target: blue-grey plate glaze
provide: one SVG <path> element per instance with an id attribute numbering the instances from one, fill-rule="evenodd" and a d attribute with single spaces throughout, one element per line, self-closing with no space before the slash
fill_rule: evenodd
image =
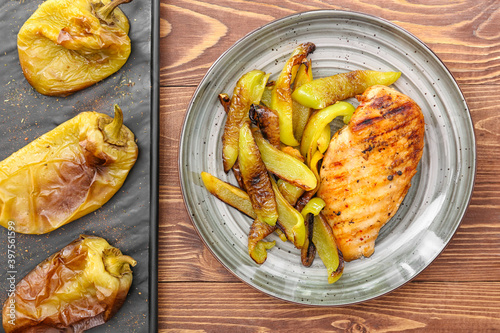
<path id="1" fill-rule="evenodd" d="M 467 104 L 455 80 L 442 62 L 426 45 L 405 30 L 383 19 L 355 12 L 323 10 L 300 13 L 274 21 L 248 34 L 228 50 L 215 62 L 201 82 L 189 105 L 181 137 L 179 166 L 182 189 L 186 205 L 196 230 L 216 258 L 231 272 L 243 281 L 269 295 L 292 302 L 319 305 L 344 305 L 368 300 L 394 290 L 413 278 L 430 264 L 443 250 L 457 229 L 468 205 L 474 183 L 476 156 L 473 128 Z M 236 185 L 235 176 L 223 172 L 221 153 L 221 138 L 226 117 L 217 97 L 221 92 L 231 94 L 239 76 L 253 69 L 260 69 L 271 74 L 271 79 L 275 79 L 294 48 L 302 42 L 314 42 L 318 48 L 311 56 L 315 78 L 358 69 L 366 69 L 403 72 L 393 87 L 417 101 L 423 111 L 426 124 L 424 153 L 410 190 L 397 213 L 382 229 L 376 243 L 375 252 L 371 257 L 346 263 L 343 276 L 333 285 L 327 284 L 326 269 L 318 257 L 309 269 L 300 264 L 300 252 L 288 242 L 284 243 L 275 235 L 268 236 L 278 244 L 269 251 L 267 261 L 262 265 L 255 264 L 247 253 L 247 236 L 252 220 L 210 195 L 201 182 L 200 173 L 205 171 Z"/>

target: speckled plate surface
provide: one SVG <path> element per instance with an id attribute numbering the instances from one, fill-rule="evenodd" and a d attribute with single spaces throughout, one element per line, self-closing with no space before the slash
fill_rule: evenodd
<path id="1" fill-rule="evenodd" d="M 208 248 L 226 268 L 243 281 L 265 293 L 292 302 L 319 305 L 344 305 L 364 301 L 387 293 L 406 283 L 427 267 L 443 250 L 457 229 L 469 203 L 475 175 L 475 140 L 469 111 L 461 91 L 450 73 L 434 53 L 415 37 L 396 25 L 376 17 L 354 12 L 323 10 L 292 15 L 265 25 L 244 37 L 222 55 L 209 70 L 196 91 L 189 105 L 181 137 L 180 152 L 180 176 L 185 203 L 196 229 Z M 277 239 L 277 245 L 269 251 L 267 262 L 259 266 L 252 261 L 247 252 L 247 236 L 251 220 L 209 194 L 202 184 L 200 173 L 205 170 L 223 180 L 236 184 L 234 176 L 223 172 L 221 153 L 221 138 L 226 117 L 217 97 L 220 92 L 231 94 L 239 77 L 247 71 L 258 68 L 271 74 L 271 80 L 276 78 L 293 49 L 302 42 L 314 42 L 318 48 L 311 56 L 315 78 L 358 69 L 366 69 L 402 72 L 401 78 L 394 84 L 395 88 L 414 99 L 422 108 L 426 124 L 424 153 L 410 190 L 396 215 L 382 229 L 376 243 L 375 252 L 371 257 L 347 263 L 342 278 L 332 286 L 327 283 L 326 270 L 318 257 L 309 269 L 300 265 L 300 252 L 288 242 L 282 242 L 273 234 L 268 239 Z"/>

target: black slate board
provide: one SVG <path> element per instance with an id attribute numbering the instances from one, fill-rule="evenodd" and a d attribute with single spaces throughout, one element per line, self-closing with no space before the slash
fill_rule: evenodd
<path id="1" fill-rule="evenodd" d="M 139 148 L 139 157 L 121 189 L 100 209 L 46 235 L 31 235 L 15 234 L 15 258 L 16 282 L 20 280 L 40 262 L 83 234 L 96 235 L 107 239 L 110 244 L 121 249 L 123 253 L 131 256 L 139 262 L 134 270 L 134 280 L 125 303 L 118 313 L 108 322 L 89 331 L 92 332 L 148 332 L 157 330 L 157 279 L 158 139 L 159 135 L 158 120 L 158 14 L 159 0 L 145 1 L 136 0 L 120 6 L 129 19 L 131 28 L 129 36 L 132 42 L 132 50 L 129 60 L 118 72 L 97 84 L 65 98 L 43 96 L 35 91 L 24 78 L 19 62 L 16 42 L 17 34 L 22 25 L 43 1 L 39 0 L 0 0 L 0 89 L 1 93 L 0 108 L 0 161 L 36 138 L 83 111 L 98 111 L 112 116 L 114 103 L 120 105 L 124 113 L 124 124 L 134 132 Z M 7 297 L 9 286 L 7 279 L 7 251 L 8 239 L 7 230 L 0 227 L 0 274 L 0 302 L 4 302 Z"/>

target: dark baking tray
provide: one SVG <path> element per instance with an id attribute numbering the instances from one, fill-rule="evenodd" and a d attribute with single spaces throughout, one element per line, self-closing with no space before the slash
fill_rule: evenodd
<path id="1" fill-rule="evenodd" d="M 158 216 L 158 170 L 159 108 L 158 55 L 159 0 L 145 1 L 136 0 L 120 6 L 129 19 L 132 50 L 129 60 L 118 72 L 97 84 L 65 98 L 49 97 L 37 93 L 24 78 L 19 63 L 16 42 L 17 34 L 22 25 L 43 1 L 39 0 L 0 0 L 0 55 L 1 59 L 0 68 L 0 160 L 4 159 L 31 141 L 81 112 L 93 110 L 112 115 L 114 103 L 120 105 L 124 113 L 124 124 L 134 132 L 139 148 L 138 159 L 121 189 L 100 209 L 45 235 L 16 235 L 16 282 L 20 280 L 40 262 L 83 234 L 99 235 L 137 260 L 139 264 L 133 269 L 134 280 L 125 303 L 118 313 L 108 322 L 89 331 L 92 332 L 157 332 L 157 248 Z M 0 271 L 0 302 L 4 303 L 8 293 L 7 270 L 7 229 L 0 227 Z"/>

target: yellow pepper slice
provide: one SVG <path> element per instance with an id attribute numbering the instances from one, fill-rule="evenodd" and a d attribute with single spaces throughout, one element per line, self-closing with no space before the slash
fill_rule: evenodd
<path id="1" fill-rule="evenodd" d="M 274 227 L 278 218 L 278 212 L 274 192 L 271 183 L 270 177 L 262 159 L 257 145 L 252 134 L 249 123 L 245 122 L 240 129 L 239 142 L 239 151 L 238 160 L 242 178 L 254 210 L 258 219 L 269 224 Z"/>
<path id="2" fill-rule="evenodd" d="M 295 204 L 300 197 L 304 192 L 305 191 L 301 188 L 281 179 L 278 179 L 277 184 L 279 189 L 282 194 L 291 205 L 295 205 Z"/>
<path id="3" fill-rule="evenodd" d="M 303 216 L 292 206 L 288 202 L 283 196 L 280 192 L 274 180 L 272 180 L 272 184 L 275 195 L 279 213 L 279 217 L 277 225 L 283 231 L 287 237 L 297 248 L 301 248 L 305 242 L 305 238 L 306 234 L 304 220 Z"/>
<path id="4" fill-rule="evenodd" d="M 331 130 L 330 126 L 325 126 L 319 138 L 318 137 L 317 146 L 319 151 L 323 154 L 327 149 L 329 145 L 331 138 Z"/>
<path id="5" fill-rule="evenodd" d="M 300 142 L 306 125 L 308 120 L 312 113 L 312 109 L 299 103 L 292 99 L 292 110 L 293 130 L 295 138 Z M 297 89 L 304 84 L 312 81 L 313 79 L 311 60 L 307 60 L 309 61 L 305 64 L 301 64 L 297 72 L 294 84 L 294 89 Z"/>
<path id="6" fill-rule="evenodd" d="M 320 197 L 316 197 L 309 200 L 309 201 L 302 210 L 301 213 L 304 217 L 304 218 L 309 214 L 318 215 L 325 206 L 326 204 L 323 199 L 319 198 Z"/>
<path id="7" fill-rule="evenodd" d="M 305 129 L 300 148 L 302 154 L 306 159 L 308 165 L 310 165 L 310 161 L 312 157 L 317 149 L 318 140 L 322 134 L 325 126 L 329 126 L 329 123 L 338 116 L 349 116 L 354 113 L 355 109 L 350 103 L 344 102 L 338 102 L 321 110 L 320 110 L 311 116 Z"/>
<path id="8" fill-rule="evenodd" d="M 276 241 L 267 242 L 262 240 L 276 230 L 276 226 L 271 226 L 257 219 L 251 225 L 248 237 L 248 251 L 251 258 L 258 264 L 263 264 L 267 258 L 267 250 L 268 250 L 275 246 Z"/>
<path id="9" fill-rule="evenodd" d="M 312 241 L 316 248 L 317 253 L 327 268 L 328 276 L 328 281 L 330 284 L 336 282 L 342 275 L 344 267 L 344 261 L 341 252 L 338 250 L 332 230 L 330 226 L 322 214 L 318 214 L 314 218 Z"/>
<path id="10" fill-rule="evenodd" d="M 239 134 L 242 123 L 249 121 L 248 114 L 251 105 L 259 103 L 267 82 L 269 75 L 259 70 L 253 70 L 243 75 L 238 81 L 233 91 L 222 138 L 222 150 L 224 171 L 227 173 L 232 167 L 238 157 L 238 146 Z"/>
<path id="11" fill-rule="evenodd" d="M 201 175 L 202 180 L 205 186 L 210 193 L 219 199 L 237 209 L 253 219 L 258 218 L 254 211 L 249 197 L 247 193 L 239 188 L 232 185 L 228 183 L 223 181 L 207 172 L 202 172 Z"/>
<path id="12" fill-rule="evenodd" d="M 290 183 L 302 188 L 305 190 L 309 190 L 314 189 L 317 185 L 317 180 L 314 174 L 305 164 L 294 157 L 276 148 L 263 138 L 259 131 L 254 131 L 255 142 L 257 143 L 263 161 L 268 171 L 289 182 Z"/>
<path id="13" fill-rule="evenodd" d="M 299 66 L 307 56 L 307 55 L 315 50 L 315 45 L 312 43 L 305 43 L 300 45 L 292 52 L 291 56 L 286 63 L 276 82 L 271 94 L 271 108 L 277 111 L 279 115 L 280 138 L 283 143 L 290 146 L 298 146 L 299 143 L 294 136 L 293 129 L 293 112 L 292 89 L 292 84 L 297 70 Z"/>
<path id="14" fill-rule="evenodd" d="M 369 87 L 378 84 L 389 86 L 395 82 L 400 76 L 401 72 L 383 72 L 367 70 L 358 70 L 350 72 L 343 73 L 323 78 L 316 79 L 308 83 L 303 85 L 294 91 L 292 95 L 293 99 L 303 105 L 315 109 L 321 109 L 333 104 L 333 103 L 347 99 L 363 93 Z"/>

